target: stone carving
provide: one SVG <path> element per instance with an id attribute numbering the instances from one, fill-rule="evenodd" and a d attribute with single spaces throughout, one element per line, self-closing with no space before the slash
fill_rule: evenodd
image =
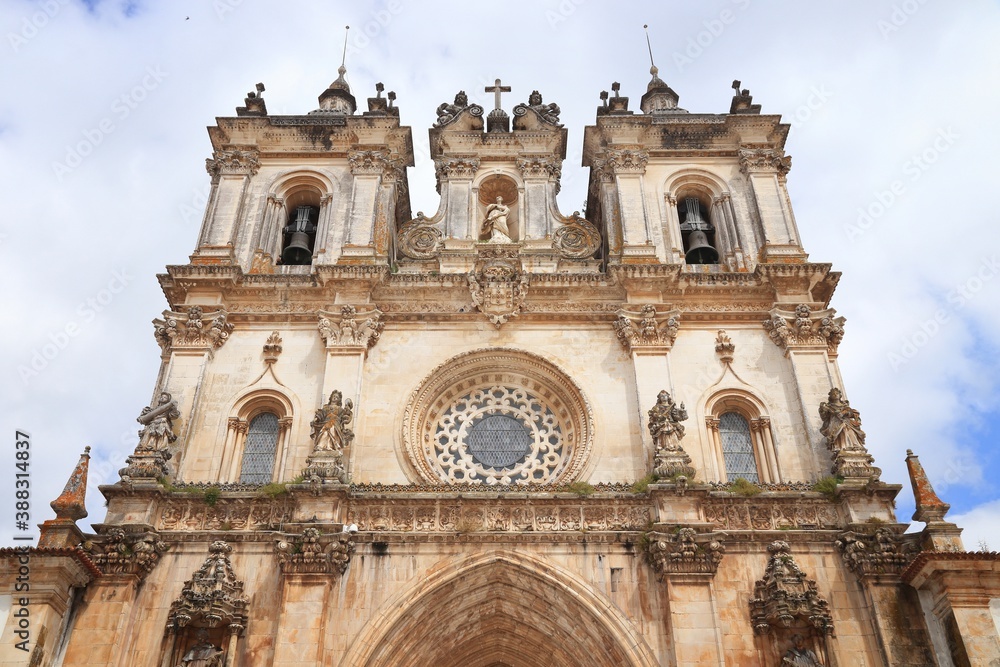
<path id="1" fill-rule="evenodd" d="M 439 194 L 441 191 L 441 185 L 442 181 L 451 179 L 462 180 L 471 180 L 476 174 L 480 166 L 480 162 L 479 158 L 473 157 L 464 157 L 462 158 L 441 158 L 435 160 L 435 166 L 436 188 Z"/>
<path id="2" fill-rule="evenodd" d="M 570 217 L 562 219 L 563 225 L 556 230 L 553 236 L 553 244 L 562 257 L 569 259 L 587 259 L 593 257 L 601 245 L 601 236 L 596 226 L 579 215 L 579 211 L 574 211 Z"/>
<path id="3" fill-rule="evenodd" d="M 518 499 L 505 498 L 502 502 L 485 498 L 481 499 L 465 496 L 459 501 L 447 498 L 429 499 L 353 499 L 348 519 L 357 524 L 361 531 L 391 531 L 409 533 L 453 532 L 461 528 L 463 532 L 499 532 L 504 533 L 590 531 L 628 531 L 645 530 L 652 518 L 648 500 L 599 499 L 577 502 L 564 500 Z M 497 486 L 486 487 L 496 491 Z"/>
<path id="4" fill-rule="evenodd" d="M 733 362 L 734 357 L 735 345 L 727 334 L 725 330 L 720 329 L 717 334 L 715 350 L 723 364 L 729 364 Z"/>
<path id="5" fill-rule="evenodd" d="M 845 565 L 859 576 L 892 574 L 898 576 L 919 553 L 919 546 L 911 540 L 906 540 L 891 529 L 883 526 L 878 528 L 872 533 L 860 533 L 846 530 L 834 543 L 840 551 Z"/>
<path id="6" fill-rule="evenodd" d="M 231 634 L 242 634 L 246 626 L 248 598 L 244 594 L 244 583 L 236 578 L 229 556 L 233 548 L 224 541 L 215 541 L 209 546 L 210 555 L 192 578 L 185 583 L 180 595 L 171 605 L 168 616 L 167 630 L 175 634 L 187 626 L 214 628 L 227 625 Z"/>
<path id="7" fill-rule="evenodd" d="M 544 104 L 540 92 L 536 90 L 529 95 L 528 104 L 519 104 L 514 107 L 513 112 L 515 117 L 514 126 L 514 130 L 529 129 L 521 118 L 533 112 L 537 119 L 544 122 L 559 127 L 563 127 L 559 122 L 559 116 L 561 112 L 559 106 L 553 103 L 548 104 Z"/>
<path id="8" fill-rule="evenodd" d="M 725 551 L 724 545 L 712 534 L 698 535 L 695 530 L 683 526 L 674 534 L 652 532 L 646 533 L 645 547 L 647 558 L 661 581 L 669 574 L 714 574 L 717 570 Z"/>
<path id="9" fill-rule="evenodd" d="M 235 530 L 275 530 L 281 525 L 291 520 L 292 508 L 286 501 L 267 498 L 237 499 L 220 498 L 213 506 L 209 506 L 199 499 L 193 499 L 183 497 L 163 501 L 154 525 L 159 530 L 219 530 L 225 527 Z M 260 486 L 251 486 L 239 485 L 243 491 L 252 490 L 259 490 Z M 183 485 L 187 487 L 205 489 L 208 485 Z"/>
<path id="10" fill-rule="evenodd" d="M 595 169 L 613 174 L 644 174 L 649 156 L 647 151 L 639 149 L 613 149 L 607 151 L 605 157 L 594 160 Z"/>
<path id="11" fill-rule="evenodd" d="M 436 128 L 445 126 L 455 120 L 464 110 L 468 110 L 471 115 L 479 117 L 483 115 L 484 111 L 482 107 L 474 104 L 470 105 L 465 91 L 459 91 L 454 98 L 454 103 L 450 104 L 446 102 L 441 104 L 436 110 L 437 120 L 432 126 Z"/>
<path id="12" fill-rule="evenodd" d="M 82 547 L 104 574 L 127 574 L 138 575 L 141 579 L 159 563 L 160 555 L 169 549 L 168 545 L 161 540 L 156 532 L 126 533 L 121 527 L 112 527 L 104 537 L 103 542 L 85 542 Z"/>
<path id="13" fill-rule="evenodd" d="M 435 225 L 434 221 L 424 216 L 423 212 L 418 212 L 416 218 L 405 223 L 400 227 L 397 237 L 397 248 L 403 256 L 413 259 L 431 259 L 439 255 L 442 233 Z"/>
<path id="14" fill-rule="evenodd" d="M 830 352 L 835 354 L 844 334 L 843 326 L 845 318 L 835 316 L 835 309 L 813 312 L 806 304 L 799 304 L 794 312 L 773 308 L 770 312 L 771 318 L 762 322 L 774 344 L 784 349 L 800 346 L 812 346 L 819 345 L 826 346 Z"/>
<path id="15" fill-rule="evenodd" d="M 251 260 L 251 265 L 249 270 L 249 274 L 273 275 L 275 272 L 275 263 L 273 258 L 270 254 L 265 252 L 261 249 L 256 249 Z"/>
<path id="16" fill-rule="evenodd" d="M 691 460 L 679 443 L 684 436 L 685 428 L 680 422 L 689 418 L 683 403 L 677 406 L 666 390 L 659 392 L 656 403 L 649 411 L 649 430 L 654 442 L 654 471 L 660 478 L 669 478 L 681 475 L 690 478 L 696 474 L 691 464 Z"/>
<path id="17" fill-rule="evenodd" d="M 486 211 L 486 215 L 481 228 L 481 236 L 488 237 L 487 241 L 491 243 L 498 243 L 509 244 L 513 243 L 507 223 L 510 212 L 509 207 L 503 204 L 503 197 L 497 196 L 495 202 L 488 205 Z"/>
<path id="18" fill-rule="evenodd" d="M 153 319 L 154 335 L 163 352 L 167 352 L 175 348 L 205 348 L 211 351 L 219 348 L 225 343 L 233 329 L 233 325 L 227 321 L 228 314 L 223 308 L 206 314 L 201 306 L 191 306 L 185 314 L 167 310 L 163 312 L 163 319 Z"/>
<path id="19" fill-rule="evenodd" d="M 542 156 L 532 156 L 530 157 L 518 157 L 516 163 L 519 170 L 524 178 L 554 178 L 558 179 L 561 175 L 561 164 L 559 161 Z"/>
<path id="20" fill-rule="evenodd" d="M 820 431 L 826 438 L 827 447 L 834 455 L 834 472 L 841 477 L 867 478 L 877 480 L 882 471 L 873 465 L 874 459 L 868 452 L 865 446 L 865 434 L 861 427 L 861 422 L 859 412 L 852 408 L 839 389 L 835 387 L 829 391 L 828 401 L 820 404 L 819 409 L 820 416 L 823 421 Z"/>
<path id="21" fill-rule="evenodd" d="M 177 667 L 222 667 L 223 663 L 224 655 L 223 651 L 209 641 L 207 629 L 200 629 L 197 636 L 197 643 L 185 653 Z"/>
<path id="22" fill-rule="evenodd" d="M 763 578 L 755 582 L 754 597 L 749 601 L 751 618 L 755 634 L 764 635 L 779 629 L 792 627 L 795 623 L 809 625 L 820 635 L 833 634 L 833 622 L 827 601 L 819 595 L 815 581 L 807 578 L 795 562 L 787 542 L 776 541 L 767 546 L 770 556 Z"/>
<path id="23" fill-rule="evenodd" d="M 753 499 L 737 498 L 714 498 L 702 504 L 705 520 L 723 530 L 769 530 L 835 528 L 842 526 L 842 522 L 836 508 L 824 500 L 807 500 L 799 498 L 767 499 L 758 497 Z"/>
<path id="24" fill-rule="evenodd" d="M 274 331 L 268 338 L 263 347 L 263 353 L 265 364 L 272 364 L 276 362 L 282 351 L 282 340 L 278 331 Z"/>
<path id="25" fill-rule="evenodd" d="M 311 438 L 314 444 L 313 451 L 307 459 L 307 466 L 303 472 L 304 478 L 315 484 L 326 481 L 348 482 L 348 476 L 343 461 L 343 451 L 354 440 L 354 432 L 347 426 L 353 419 L 353 402 L 349 399 L 344 401 L 340 390 L 333 390 L 327 404 L 317 410 L 314 418 L 311 423 Z"/>
<path id="26" fill-rule="evenodd" d="M 213 181 L 217 180 L 220 175 L 255 175 L 258 171 L 260 166 L 259 159 L 259 152 L 255 150 L 241 150 L 237 149 L 215 151 L 212 158 L 206 159 L 206 170 L 211 176 Z"/>
<path id="27" fill-rule="evenodd" d="M 756 173 L 776 173 L 783 176 L 791 169 L 791 156 L 785 156 L 783 152 L 768 148 L 740 148 L 739 153 L 740 171 L 745 174 Z"/>
<path id="28" fill-rule="evenodd" d="M 336 347 L 360 347 L 366 351 L 376 344 L 384 327 L 381 311 L 373 307 L 369 310 L 359 314 L 356 307 L 349 305 L 343 305 L 338 315 L 320 310 L 318 329 L 328 349 Z"/>
<path id="29" fill-rule="evenodd" d="M 617 337 L 626 350 L 631 351 L 638 347 L 664 347 L 669 349 L 674 342 L 679 330 L 680 311 L 675 309 L 664 313 L 658 313 L 654 305 L 646 303 L 638 312 L 622 309 L 618 311 L 618 318 L 613 324 Z"/>
<path id="30" fill-rule="evenodd" d="M 517 316 L 528 293 L 529 283 L 528 274 L 520 270 L 517 246 L 512 244 L 497 244 L 490 247 L 481 247 L 477 251 L 480 261 L 481 268 L 468 273 L 468 283 L 473 304 L 499 328 L 511 318 Z"/>
<path id="31" fill-rule="evenodd" d="M 805 638 L 800 634 L 796 633 L 791 637 L 792 645 L 786 652 L 780 664 L 780 667 L 824 667 L 815 653 L 805 645 Z"/>
<path id="32" fill-rule="evenodd" d="M 144 426 L 138 433 L 139 441 L 132 455 L 127 458 L 126 467 L 118 471 L 123 481 L 129 482 L 135 479 L 158 479 L 168 474 L 166 463 L 172 456 L 167 446 L 176 441 L 177 437 L 173 431 L 173 420 L 180 417 L 177 403 L 168 392 L 161 392 L 157 405 L 144 407 L 137 421 Z"/>
<path id="33" fill-rule="evenodd" d="M 342 533 L 325 539 L 318 528 L 307 527 L 298 535 L 278 541 L 275 547 L 280 569 L 285 574 L 325 574 L 342 575 L 346 570 L 355 547 L 351 534 Z"/>

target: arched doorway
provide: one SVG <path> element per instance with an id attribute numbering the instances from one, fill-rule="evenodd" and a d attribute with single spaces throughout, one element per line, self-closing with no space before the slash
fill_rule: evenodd
<path id="1" fill-rule="evenodd" d="M 556 667 L 654 667 L 658 663 L 643 640 L 615 606 L 567 573 L 532 557 L 505 552 L 473 557 L 447 567 L 420 582 L 415 588 L 398 595 L 356 640 L 341 663 L 342 667 Z"/>

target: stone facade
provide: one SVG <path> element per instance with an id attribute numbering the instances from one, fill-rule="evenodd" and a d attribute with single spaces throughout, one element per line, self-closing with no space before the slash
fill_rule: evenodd
<path id="1" fill-rule="evenodd" d="M 441 105 L 429 138 L 442 203 L 432 216 L 410 212 L 406 167 L 413 165 L 413 138 L 381 84 L 362 113 L 341 71 L 310 114 L 272 117 L 258 93 L 211 129 L 211 194 L 191 261 L 158 276 L 168 304 L 153 328 L 164 362 L 136 449 L 115 484 L 102 487 L 109 511 L 92 536 L 79 531 L 86 453 L 33 551 L 0 550 L 13 574 L 21 557 L 33 561 L 35 642 L 29 664 L 48 666 L 335 665 L 345 667 L 473 667 L 719 665 L 987 665 L 1000 658 L 990 611 L 1000 594 L 996 555 L 963 553 L 959 534 L 913 456 L 910 466 L 924 533 L 908 536 L 892 510 L 900 485 L 881 481 L 836 365 L 845 322 L 829 305 L 840 274 L 805 254 L 787 193 L 786 125 L 738 89 L 729 114 L 689 114 L 655 71 L 636 113 L 615 83 L 584 134 L 584 165 L 591 171 L 587 211 L 564 215 L 555 204 L 569 132 L 537 91 L 506 113 L 499 79 L 490 112 L 459 95 Z M 26 664 L 15 645 L 16 617 L 4 624 L 0 665 Z"/>

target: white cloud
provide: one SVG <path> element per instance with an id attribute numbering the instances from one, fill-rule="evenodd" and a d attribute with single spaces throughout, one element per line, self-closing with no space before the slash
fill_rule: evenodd
<path id="1" fill-rule="evenodd" d="M 966 549 L 972 551 L 979 550 L 985 545 L 986 549 L 992 551 L 1000 551 L 1000 538 L 996 532 L 1000 526 L 1000 500 L 996 500 L 980 505 L 965 513 L 945 517 L 964 529 L 962 535 L 963 542 Z"/>

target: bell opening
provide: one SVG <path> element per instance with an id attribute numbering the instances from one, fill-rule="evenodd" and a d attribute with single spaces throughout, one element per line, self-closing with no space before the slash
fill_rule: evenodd
<path id="1" fill-rule="evenodd" d="M 300 206 L 295 209 L 290 217 L 288 225 L 284 229 L 284 236 L 285 242 L 281 254 L 281 264 L 286 265 L 310 265 L 312 260 L 319 209 L 311 206 Z"/>

